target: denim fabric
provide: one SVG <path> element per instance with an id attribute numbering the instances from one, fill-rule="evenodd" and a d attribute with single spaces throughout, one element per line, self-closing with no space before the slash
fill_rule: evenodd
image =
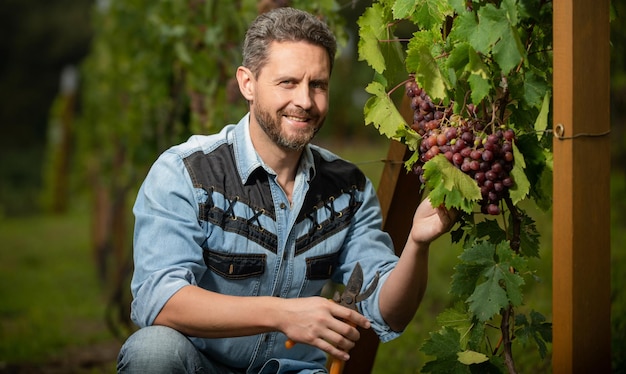
<path id="1" fill-rule="evenodd" d="M 136 217 L 134 244 L 135 269 L 131 285 L 133 297 L 131 317 L 139 327 L 150 326 L 167 300 L 182 287 L 190 284 L 225 294 L 245 296 L 269 295 L 290 298 L 318 295 L 329 281 L 345 284 L 357 261 L 362 265 L 365 277 L 364 288 L 371 282 L 376 272 L 380 272 L 382 283 L 397 261 L 389 236 L 381 230 L 382 219 L 379 204 L 371 182 L 352 164 L 317 146 L 308 146 L 303 154 L 295 181 L 291 205 L 276 179 L 276 174 L 261 161 L 254 149 L 249 134 L 249 114 L 236 125 L 228 125 L 218 134 L 192 137 L 186 142 L 164 152 L 154 164 L 141 187 L 133 211 Z M 205 356 L 233 368 L 259 370 L 272 359 L 281 358 L 324 365 L 327 356 L 318 349 L 303 344 L 286 351 L 284 344 L 286 337 L 279 332 L 253 336 L 223 339 L 189 339 Z M 380 285 L 376 292 L 360 305 L 361 312 L 372 322 L 372 326 L 383 342 L 400 335 L 386 326 L 378 307 Z"/>

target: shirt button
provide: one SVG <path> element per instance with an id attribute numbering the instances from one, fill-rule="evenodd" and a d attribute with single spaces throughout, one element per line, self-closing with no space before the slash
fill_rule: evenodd
<path id="1" fill-rule="evenodd" d="M 287 207 L 285 203 L 283 202 L 281 202 L 280 207 L 281 209 L 285 209 Z"/>

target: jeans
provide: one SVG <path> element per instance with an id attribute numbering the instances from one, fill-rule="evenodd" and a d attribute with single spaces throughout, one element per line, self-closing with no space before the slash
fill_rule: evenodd
<path id="1" fill-rule="evenodd" d="M 208 374 L 242 374 L 246 371 L 232 369 L 211 361 L 206 356 L 200 352 L 186 336 L 174 329 L 164 326 L 149 326 L 139 330 L 129 337 L 122 347 L 118 356 L 117 373 L 142 374 L 146 373 L 155 374 L 197 373 Z M 315 363 L 307 363 L 284 359 L 280 360 L 272 359 L 266 363 L 258 374 L 296 373 L 300 374 L 327 373 L 326 369 Z"/>
<path id="2" fill-rule="evenodd" d="M 200 352 L 196 348 L 188 338 L 179 332 L 171 328 L 163 326 L 150 326 L 137 331 L 125 342 L 120 351 L 118 358 L 117 369 L 118 373 L 182 373 L 235 373 L 234 371 L 224 368 L 211 362 Z"/>

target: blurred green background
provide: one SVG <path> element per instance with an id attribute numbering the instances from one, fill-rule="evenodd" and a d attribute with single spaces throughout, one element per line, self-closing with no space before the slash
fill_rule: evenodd
<path id="1" fill-rule="evenodd" d="M 78 72 L 78 93 L 85 78 L 81 66 L 94 49 L 95 29 L 108 25 L 94 23 L 94 8 L 106 6 L 109 1 L 65 0 L 4 0 L 0 5 L 0 104 L 0 244 L 0 373 L 53 373 L 114 372 L 114 360 L 124 336 L 132 328 L 119 321 L 127 319 L 128 290 L 124 287 L 129 271 L 128 227 L 133 189 L 143 173 L 142 169 L 129 172 L 125 165 L 101 164 L 102 160 L 116 160 L 104 146 L 101 157 L 95 152 L 85 152 L 78 143 L 83 138 L 65 139 L 59 121 L 82 127 L 81 132 L 89 134 L 89 146 L 123 128 L 113 128 L 107 133 L 94 122 L 73 120 L 83 113 L 80 99 L 71 92 L 73 72 Z M 325 128 L 316 141 L 358 164 L 377 185 L 389 143 L 372 128 L 363 125 L 362 108 L 367 96 L 363 89 L 371 79 L 371 69 L 356 59 L 356 20 L 370 2 L 345 0 L 337 14 L 345 23 L 347 44 L 335 68 L 332 85 L 331 112 Z M 623 21 L 626 5 L 619 1 L 614 3 L 619 18 L 611 24 L 611 104 L 612 176 L 611 180 L 612 320 L 613 364 L 615 373 L 626 372 L 626 255 L 626 100 L 626 25 Z M 405 334 L 401 338 L 380 346 L 376 362 L 375 373 L 416 373 L 426 359 L 418 349 L 435 325 L 434 317 L 449 304 L 448 286 L 459 248 L 450 248 L 448 237 L 440 238 L 432 252 L 430 284 L 423 305 Z M 541 282 L 525 288 L 526 307 L 551 315 L 551 215 L 530 208 L 542 231 L 541 259 L 536 266 Z M 541 363 L 535 350 L 517 355 L 521 367 L 538 372 L 549 372 L 549 363 Z M 169 138 L 152 139 L 155 151 L 133 157 L 154 159 L 157 151 L 166 145 Z M 50 181 L 50 169 L 67 171 L 63 180 Z M 125 201 L 110 193 L 115 188 L 131 197 Z M 107 185 L 109 195 L 98 196 L 98 184 Z M 239 119 L 239 114 L 225 113 L 233 123 Z M 66 159 L 58 157 L 59 147 L 67 152 Z M 593 98 L 589 98 L 589 109 L 593 111 Z M 79 159 L 79 155 L 88 155 L 94 159 Z M 101 108 L 102 114 L 115 109 Z"/>

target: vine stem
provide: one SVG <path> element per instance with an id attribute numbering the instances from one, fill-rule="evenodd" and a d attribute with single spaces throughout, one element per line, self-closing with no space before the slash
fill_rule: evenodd
<path id="1" fill-rule="evenodd" d="M 399 83 L 391 89 L 389 90 L 391 91 L 387 92 L 387 95 L 389 98 L 394 91 L 403 86 L 407 83 L 415 79 L 412 73 L 408 76 L 410 77 L 405 80 Z"/>
<path id="2" fill-rule="evenodd" d="M 513 317 L 514 313 L 513 308 L 510 304 L 507 308 L 502 310 L 502 316 L 501 327 L 502 337 L 504 349 L 504 358 L 505 364 L 508 370 L 509 374 L 517 374 L 513 358 L 512 347 L 512 338 L 510 333 L 511 329 L 510 325 L 510 321 Z"/>
<path id="3" fill-rule="evenodd" d="M 512 250 L 518 255 L 520 251 L 520 247 L 521 239 L 520 241 L 521 225 L 521 218 L 519 212 L 511 200 L 510 196 L 506 196 L 504 199 L 506 203 L 512 217 L 513 231 L 512 236 L 510 239 L 510 245 Z"/>

